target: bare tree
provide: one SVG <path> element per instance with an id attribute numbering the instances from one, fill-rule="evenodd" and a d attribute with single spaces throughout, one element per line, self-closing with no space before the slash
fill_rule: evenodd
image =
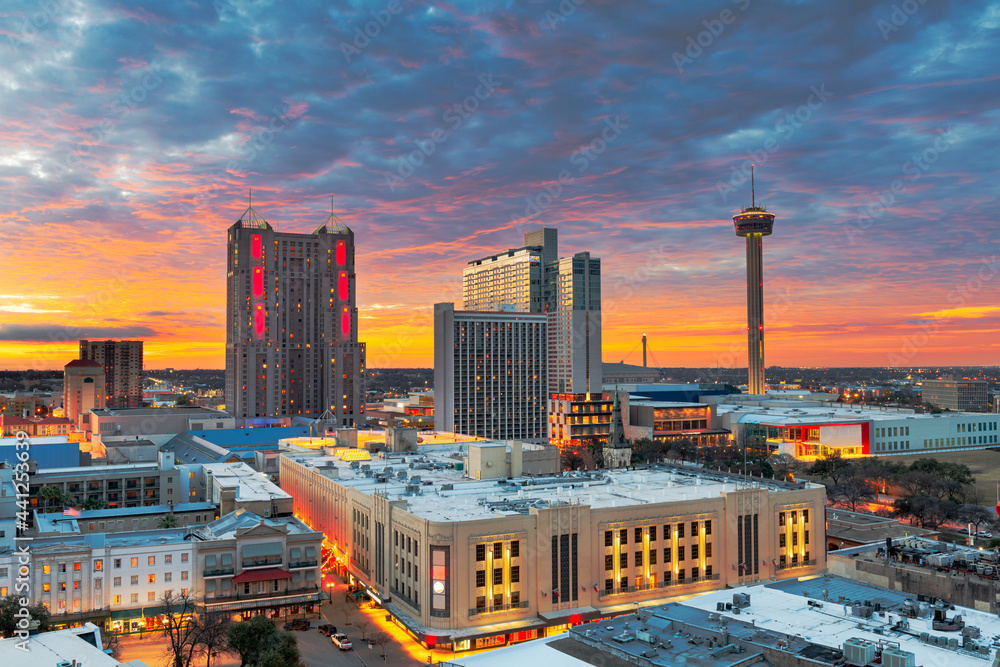
<path id="1" fill-rule="evenodd" d="M 111 652 L 110 656 L 121 663 L 123 648 L 121 642 L 121 633 L 113 630 L 102 632 L 102 637 L 103 649 L 112 651 Z"/>
<path id="2" fill-rule="evenodd" d="M 573 448 L 567 447 L 560 452 L 560 457 L 563 468 L 569 470 L 575 470 L 582 469 L 585 463 L 584 458 L 577 448 Z"/>
<path id="3" fill-rule="evenodd" d="M 381 656 L 384 660 L 386 659 L 385 648 L 388 643 L 392 641 L 391 635 L 387 632 L 381 629 L 376 629 L 371 635 L 367 641 L 380 647 L 381 651 Z"/>
<path id="4" fill-rule="evenodd" d="M 358 610 L 355 603 L 345 598 L 344 600 L 334 603 L 332 611 L 343 615 L 343 625 L 351 625 L 352 618 L 355 616 Z"/>
<path id="5" fill-rule="evenodd" d="M 221 612 L 207 612 L 200 615 L 196 620 L 197 628 L 197 635 L 195 641 L 197 655 L 206 657 L 206 667 L 211 667 L 212 657 L 231 652 L 228 645 L 228 631 L 232 621 L 228 614 Z"/>
<path id="6" fill-rule="evenodd" d="M 853 511 L 873 500 L 877 496 L 869 479 L 853 476 L 842 480 L 840 484 L 834 484 L 828 488 L 828 495 L 833 503 L 846 506 Z"/>
<path id="7" fill-rule="evenodd" d="M 371 620 L 366 616 L 362 615 L 359 619 L 354 625 L 357 627 L 361 634 L 361 639 L 367 641 L 368 637 L 368 632 L 372 625 Z"/>
<path id="8" fill-rule="evenodd" d="M 189 667 L 196 649 L 198 632 L 198 624 L 191 619 L 195 611 L 197 600 L 188 593 L 176 593 L 167 589 L 158 600 L 164 609 L 164 634 L 168 641 L 168 646 L 164 653 L 169 660 L 172 667 Z"/>
<path id="9" fill-rule="evenodd" d="M 996 521 L 997 517 L 995 511 L 980 505 L 963 505 L 960 509 L 958 519 L 964 523 L 971 524 L 978 534 L 981 525 L 991 526 Z"/>

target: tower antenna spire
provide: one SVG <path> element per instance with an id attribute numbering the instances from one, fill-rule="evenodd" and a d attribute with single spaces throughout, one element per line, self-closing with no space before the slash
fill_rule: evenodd
<path id="1" fill-rule="evenodd" d="M 252 208 L 252 187 L 249 188 L 248 202 L 248 206 Z"/>
<path id="2" fill-rule="evenodd" d="M 755 206 L 755 196 L 754 173 L 754 166 L 755 165 L 751 164 L 751 170 L 752 192 L 752 207 Z"/>

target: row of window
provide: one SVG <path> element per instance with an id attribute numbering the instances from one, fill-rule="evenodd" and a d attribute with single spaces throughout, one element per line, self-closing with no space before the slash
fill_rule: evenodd
<path id="1" fill-rule="evenodd" d="M 789 515 L 792 525 L 796 525 L 799 513 L 801 511 L 802 517 L 804 523 L 809 523 L 809 509 L 798 510 L 793 510 L 789 512 L 779 512 L 779 526 L 786 526 L 786 514 Z"/>
<path id="2" fill-rule="evenodd" d="M 503 568 L 494 568 L 493 571 L 492 581 L 493 585 L 503 585 Z M 486 570 L 478 570 L 476 573 L 476 587 L 481 588 L 486 586 Z M 510 583 L 519 583 L 520 579 L 519 575 L 520 571 L 520 567 L 515 565 L 510 567 Z"/>
<path id="3" fill-rule="evenodd" d="M 642 567 L 646 564 L 651 565 L 657 565 L 658 550 L 650 549 L 648 556 L 648 563 L 644 563 L 644 551 L 634 551 L 634 561 L 635 567 Z M 681 545 L 676 547 L 677 562 L 685 561 L 687 553 L 685 546 Z M 619 566 L 626 569 L 629 565 L 629 552 L 621 552 L 619 556 Z M 701 552 L 698 544 L 691 544 L 690 549 L 690 559 L 695 560 L 699 559 Z M 664 547 L 663 552 L 663 563 L 671 562 L 672 551 L 671 547 Z M 613 570 L 613 555 L 608 553 L 605 557 L 605 571 Z M 704 558 L 712 558 L 712 542 L 705 543 Z"/>
<path id="4" fill-rule="evenodd" d="M 702 524 L 704 528 L 704 534 L 709 537 L 712 533 L 712 520 L 706 520 L 702 522 L 696 521 L 690 522 L 691 536 L 696 537 L 699 533 L 699 525 Z M 635 544 L 642 544 L 644 527 L 635 527 L 633 531 Z M 628 544 L 629 529 L 619 529 L 619 541 L 622 546 Z M 658 525 L 648 526 L 649 542 L 657 541 Z M 608 530 L 605 533 L 605 547 L 614 546 L 614 531 Z M 677 539 L 685 538 L 685 522 L 676 523 Z M 662 534 L 665 541 L 671 540 L 671 528 L 673 524 L 664 524 Z"/>
<path id="5" fill-rule="evenodd" d="M 482 562 L 486 560 L 486 554 L 487 544 L 476 544 L 476 562 Z M 503 542 L 494 542 L 491 546 L 493 554 L 493 558 L 498 559 L 503 558 Z M 512 540 L 510 543 L 510 558 L 519 557 L 519 540 Z"/>

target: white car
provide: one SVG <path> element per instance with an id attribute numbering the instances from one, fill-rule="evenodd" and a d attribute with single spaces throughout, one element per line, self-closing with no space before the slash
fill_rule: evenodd
<path id="1" fill-rule="evenodd" d="M 352 644 L 345 634 L 341 633 L 335 633 L 331 635 L 331 642 L 338 647 L 342 651 L 348 650 L 352 649 Z"/>
<path id="2" fill-rule="evenodd" d="M 992 533 L 987 531 L 979 531 L 975 533 L 977 537 L 985 538 L 989 538 L 992 537 Z"/>

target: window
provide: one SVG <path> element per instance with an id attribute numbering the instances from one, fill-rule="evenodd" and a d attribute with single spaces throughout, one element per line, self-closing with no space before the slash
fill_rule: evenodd
<path id="1" fill-rule="evenodd" d="M 495 568 L 493 571 L 493 585 L 503 585 L 503 572 L 502 568 Z"/>
<path id="2" fill-rule="evenodd" d="M 147 601 L 151 602 L 156 600 L 156 592 L 154 591 L 149 591 L 147 594 Z"/>
<path id="3" fill-rule="evenodd" d="M 510 583 L 519 583 L 519 566 L 512 566 L 510 570 Z"/>
<path id="4" fill-rule="evenodd" d="M 155 556 L 149 556 L 148 559 L 148 565 L 151 566 L 155 565 Z"/>
<path id="5" fill-rule="evenodd" d="M 182 588 L 181 591 L 181 596 L 185 597 L 189 595 L 188 594 L 189 589 L 187 588 Z"/>
<path id="6" fill-rule="evenodd" d="M 635 551 L 635 566 L 640 568 L 643 564 L 643 551 Z"/>
<path id="7" fill-rule="evenodd" d="M 130 602 L 133 603 L 137 603 L 138 601 L 138 594 L 133 592 L 130 596 Z"/>
<path id="8" fill-rule="evenodd" d="M 699 557 L 699 545 L 697 544 L 692 544 L 691 547 L 691 558 L 694 559 L 698 559 Z"/>
<path id="9" fill-rule="evenodd" d="M 634 530 L 634 541 L 637 545 L 642 543 L 642 528 L 637 526 Z"/>
<path id="10" fill-rule="evenodd" d="M 519 591 L 512 591 L 511 594 L 511 606 L 519 606 L 520 600 L 520 596 Z"/>
<path id="11" fill-rule="evenodd" d="M 103 559 L 96 559 L 94 562 L 94 571 L 103 571 Z"/>
<path id="12" fill-rule="evenodd" d="M 620 544 L 623 545 L 627 544 L 627 529 L 621 529 L 619 539 L 620 537 Z"/>
<path id="13" fill-rule="evenodd" d="M 477 596 L 476 601 L 476 609 L 481 610 L 486 608 L 485 600 L 485 596 Z"/>
<path id="14" fill-rule="evenodd" d="M 81 571 L 81 568 L 82 566 L 80 562 L 75 562 L 73 567 L 74 571 Z"/>
<path id="15" fill-rule="evenodd" d="M 657 540 L 657 526 L 654 525 L 649 527 L 648 531 L 649 537 L 649 542 L 653 542 Z"/>
<path id="16" fill-rule="evenodd" d="M 628 588 L 628 577 L 626 576 L 622 576 L 619 581 L 619 588 L 624 590 Z"/>
<path id="17" fill-rule="evenodd" d="M 513 540 L 511 543 L 511 552 L 510 554 L 512 558 L 519 557 L 519 540 Z"/>
<path id="18" fill-rule="evenodd" d="M 807 509 L 803 509 L 803 521 L 806 523 L 810 522 L 809 521 L 809 510 Z"/>
<path id="19" fill-rule="evenodd" d="M 663 526 L 663 539 L 666 541 L 670 541 L 672 538 L 672 533 L 671 526 L 668 524 Z"/>
<path id="20" fill-rule="evenodd" d="M 79 590 L 80 586 L 80 581 L 74 581 L 73 584 L 73 590 Z"/>
<path id="21" fill-rule="evenodd" d="M 628 552 L 624 552 L 620 554 L 620 568 L 628 568 Z"/>
<path id="22" fill-rule="evenodd" d="M 804 534 L 804 544 L 807 545 L 809 544 L 809 531 L 805 529 Z"/>
<path id="23" fill-rule="evenodd" d="M 691 536 L 693 537 L 697 537 L 698 535 L 698 523 L 697 521 L 693 521 L 692 523 L 691 521 Z"/>
<path id="24" fill-rule="evenodd" d="M 485 544 L 476 544 L 476 562 L 481 562 L 485 561 Z"/>
<path id="25" fill-rule="evenodd" d="M 663 581 L 668 584 L 672 581 L 672 572 L 668 570 L 664 572 Z"/>
<path id="26" fill-rule="evenodd" d="M 678 579 L 679 581 L 683 581 L 686 577 L 684 568 L 682 568 L 678 570 Z"/>
<path id="27" fill-rule="evenodd" d="M 699 568 L 697 567 L 693 567 L 691 573 L 692 578 L 697 579 L 699 576 Z"/>
<path id="28" fill-rule="evenodd" d="M 189 554 L 185 552 L 181 554 L 181 562 L 184 563 L 188 562 L 188 558 Z"/>
<path id="29" fill-rule="evenodd" d="M 677 526 L 677 537 L 680 538 L 684 538 L 685 536 L 684 528 L 685 528 L 683 523 L 678 523 Z"/>
<path id="30" fill-rule="evenodd" d="M 605 534 L 605 546 L 608 547 L 613 546 L 613 536 L 612 531 L 605 531 L 604 536 Z"/>
<path id="31" fill-rule="evenodd" d="M 122 586 L 121 585 L 121 577 L 114 577 L 113 580 L 113 586 L 118 587 Z"/>
<path id="32" fill-rule="evenodd" d="M 138 558 L 136 557 L 132 557 L 131 560 L 131 567 L 137 567 L 138 565 Z"/>
<path id="33" fill-rule="evenodd" d="M 677 560 L 680 561 L 684 561 L 685 559 L 685 547 L 683 546 L 678 546 L 677 549 Z"/>
<path id="34" fill-rule="evenodd" d="M 495 542 L 493 545 L 493 556 L 495 559 L 499 559 L 503 557 L 503 546 L 502 542 Z"/>
<path id="35" fill-rule="evenodd" d="M 167 554 L 164 556 L 164 560 L 165 564 L 172 564 L 172 554 Z"/>
<path id="36" fill-rule="evenodd" d="M 43 583 L 43 592 L 50 592 L 51 590 L 51 584 L 47 583 Z"/>
<path id="37" fill-rule="evenodd" d="M 605 579 L 605 591 L 609 592 L 613 590 L 614 580 L 609 578 L 610 579 Z"/>
<path id="38" fill-rule="evenodd" d="M 609 554 L 605 556 L 605 571 L 609 571 L 613 569 L 613 555 Z"/>
<path id="39" fill-rule="evenodd" d="M 649 565 L 656 565 L 657 561 L 657 552 L 654 548 L 649 551 Z"/>
<path id="40" fill-rule="evenodd" d="M 711 535 L 712 521 L 710 520 L 705 520 L 704 524 L 705 534 L 706 536 Z"/>
<path id="41" fill-rule="evenodd" d="M 172 572 L 168 572 L 164 573 L 164 582 L 168 582 L 172 581 Z"/>
<path id="42" fill-rule="evenodd" d="M 138 576 L 136 575 L 132 575 L 131 578 L 130 585 L 135 586 L 139 585 L 138 584 Z"/>
<path id="43" fill-rule="evenodd" d="M 496 608 L 503 606 L 503 593 L 498 593 L 493 596 L 493 606 Z"/>
<path id="44" fill-rule="evenodd" d="M 705 572 L 705 577 L 707 578 L 711 578 L 712 576 L 712 566 L 710 565 L 706 565 Z"/>
<path id="45" fill-rule="evenodd" d="M 712 543 L 709 542 L 705 544 L 705 557 L 707 558 L 711 558 L 712 556 Z"/>
<path id="46" fill-rule="evenodd" d="M 792 545 L 797 547 L 798 543 L 798 532 L 793 532 L 792 535 Z"/>
<path id="47" fill-rule="evenodd" d="M 61 582 L 60 581 L 58 590 L 61 592 L 65 592 L 66 590 L 66 584 L 65 582 Z"/>
<path id="48" fill-rule="evenodd" d="M 667 547 L 663 549 L 663 556 L 664 562 L 665 564 L 671 562 L 671 547 Z"/>
<path id="49" fill-rule="evenodd" d="M 43 564 L 43 574 L 48 575 L 51 573 L 51 567 L 49 564 L 45 564 L 44 566 Z"/>
<path id="50" fill-rule="evenodd" d="M 113 598 L 113 604 L 117 605 L 121 604 L 121 595 L 114 595 Z"/>
<path id="51" fill-rule="evenodd" d="M 779 533 L 779 548 L 784 548 L 786 545 L 786 535 L 785 533 L 781 533 L 780 535 Z"/>
<path id="52" fill-rule="evenodd" d="M 101 590 L 102 588 L 102 578 L 98 578 L 94 580 L 94 584 L 95 590 Z"/>
<path id="53" fill-rule="evenodd" d="M 116 569 L 120 569 L 121 567 L 121 558 L 115 558 L 114 561 L 114 568 Z"/>
<path id="54" fill-rule="evenodd" d="M 66 573 L 66 564 L 64 563 L 59 563 L 59 573 Z"/>
<path id="55" fill-rule="evenodd" d="M 188 580 L 188 576 L 189 572 L 187 571 L 182 571 L 181 574 L 181 579 L 184 580 Z"/>
<path id="56" fill-rule="evenodd" d="M 785 526 L 785 513 L 780 511 L 779 516 L 779 526 Z"/>

